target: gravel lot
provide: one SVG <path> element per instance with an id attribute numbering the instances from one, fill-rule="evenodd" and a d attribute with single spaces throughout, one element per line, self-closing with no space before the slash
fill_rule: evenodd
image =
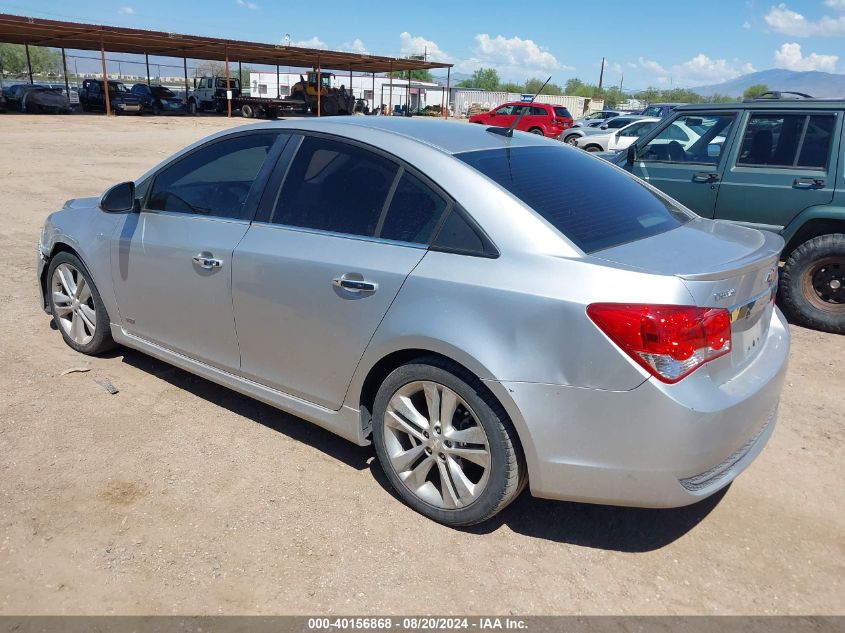
<path id="1" fill-rule="evenodd" d="M 132 179 L 180 147 L 218 129 L 244 123 L 223 118 L 54 117 L 0 114 L 0 455 L 0 614 L 430 613 L 445 614 L 845 614 L 845 397 L 845 338 L 793 327 L 794 347 L 777 430 L 764 454 L 724 494 L 686 509 L 651 511 L 543 501 L 525 495 L 490 524 L 460 532 L 426 521 L 390 495 L 371 448 L 359 448 L 302 421 L 135 352 L 122 349 L 105 358 L 86 358 L 67 348 L 36 304 L 34 275 L 37 235 L 46 215 L 72 197 L 97 194 L 114 182 Z M 106 376 L 121 392 L 111 396 L 94 380 Z M 91 368 L 88 373 L 61 373 L 77 366 Z"/>

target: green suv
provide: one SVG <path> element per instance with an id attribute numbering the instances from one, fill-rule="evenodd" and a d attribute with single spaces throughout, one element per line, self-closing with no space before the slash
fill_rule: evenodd
<path id="1" fill-rule="evenodd" d="M 700 104 L 679 106 L 673 113 L 613 161 L 678 200 L 703 217 L 720 219 L 781 234 L 787 244 L 782 255 L 779 292 L 782 309 L 793 322 L 812 328 L 837 333 L 845 333 L 845 146 L 843 130 L 845 100 L 824 100 L 769 93 L 762 98 L 731 104 Z"/>

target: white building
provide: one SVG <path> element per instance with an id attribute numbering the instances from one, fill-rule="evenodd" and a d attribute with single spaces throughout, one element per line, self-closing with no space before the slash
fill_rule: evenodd
<path id="1" fill-rule="evenodd" d="M 394 110 L 402 111 L 410 103 L 411 111 L 430 106 L 438 106 L 445 105 L 445 89 L 433 82 L 410 81 L 410 86 L 407 79 L 383 77 L 370 74 L 353 74 L 345 73 L 336 73 L 332 85 L 337 88 L 343 87 L 352 91 L 355 98 L 364 100 L 368 108 L 373 109 L 383 104 L 386 108 L 392 106 Z M 305 76 L 307 71 L 301 72 L 282 72 L 278 75 L 274 72 L 251 72 L 249 89 L 251 96 L 268 97 L 286 97 L 290 95 L 292 86 Z"/>

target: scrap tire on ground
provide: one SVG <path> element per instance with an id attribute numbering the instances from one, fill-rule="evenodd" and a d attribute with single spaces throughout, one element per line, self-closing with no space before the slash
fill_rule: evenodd
<path id="1" fill-rule="evenodd" d="M 247 104 L 243 104 L 241 107 L 241 113 L 242 117 L 247 118 L 254 118 L 255 114 L 255 109 L 251 105 Z"/>
<path id="2" fill-rule="evenodd" d="M 792 251 L 787 259 L 781 272 L 779 287 L 781 307 L 790 321 L 806 327 L 832 333 L 845 334 L 845 259 L 845 234 L 829 234 L 813 238 L 805 242 Z"/>

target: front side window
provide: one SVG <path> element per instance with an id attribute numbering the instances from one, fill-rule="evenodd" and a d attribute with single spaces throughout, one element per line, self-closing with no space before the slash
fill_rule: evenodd
<path id="1" fill-rule="evenodd" d="M 640 153 L 640 160 L 646 161 L 680 163 L 718 164 L 725 141 L 728 136 L 735 116 L 732 112 L 723 114 L 685 114 L 678 117 L 645 145 Z"/>
<path id="2" fill-rule="evenodd" d="M 279 135 L 271 133 L 245 135 L 213 143 L 195 151 L 159 172 L 156 176 L 146 204 L 146 209 L 218 217 L 237 218 L 241 217 L 249 191 L 266 159 L 268 152 Z"/>
<path id="3" fill-rule="evenodd" d="M 652 128 L 656 124 L 653 122 L 643 122 L 645 123 L 632 124 L 622 129 L 619 134 L 623 137 L 632 137 L 637 138 Z"/>
<path id="4" fill-rule="evenodd" d="M 514 113 L 514 106 L 510 105 L 505 105 L 507 106 L 502 106 L 495 110 L 496 115 L 510 115 Z"/>
<path id="5" fill-rule="evenodd" d="M 563 147 L 535 146 L 467 152 L 455 156 L 486 176 L 530 207 L 583 251 L 588 253 L 641 239 L 673 229 L 687 222 L 691 217 L 664 197 L 652 191 L 640 180 L 611 168 L 584 153 L 568 152 Z"/>
<path id="6" fill-rule="evenodd" d="M 755 166 L 792 167 L 818 169 L 826 168 L 834 129 L 835 115 L 774 114 L 754 114 L 750 117 L 743 136 L 743 140 L 736 165 L 755 167 Z"/>

